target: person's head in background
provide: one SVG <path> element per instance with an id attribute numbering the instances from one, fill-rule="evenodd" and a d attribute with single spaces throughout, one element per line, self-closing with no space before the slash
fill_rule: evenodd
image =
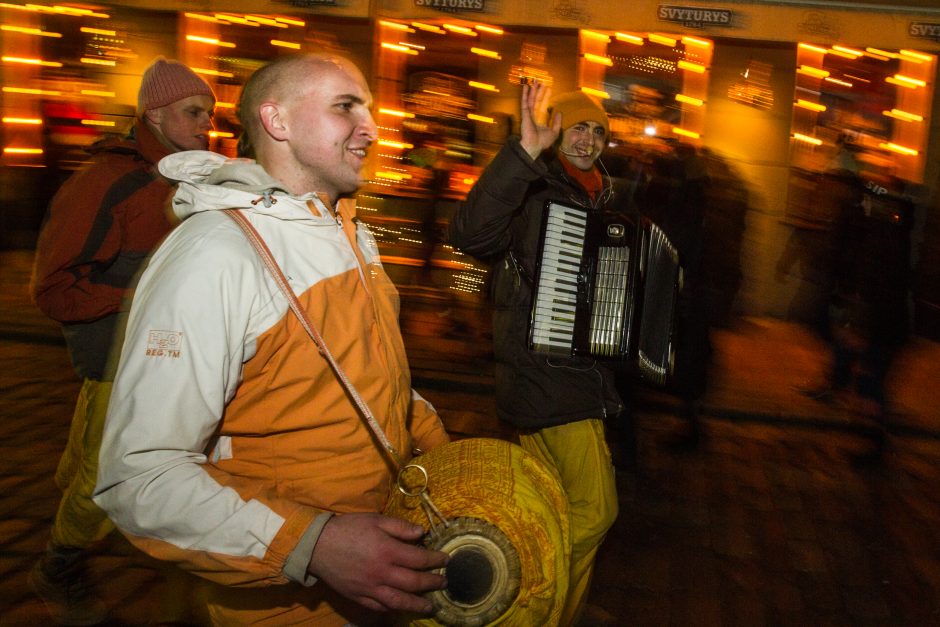
<path id="1" fill-rule="evenodd" d="M 561 132 L 555 149 L 578 169 L 586 171 L 591 169 L 605 147 L 609 132 L 609 122 L 607 114 L 599 103 L 581 91 L 574 91 L 559 95 L 551 101 L 548 107 L 549 120 L 554 120 L 556 115 L 561 115 Z"/>
<path id="2" fill-rule="evenodd" d="M 251 154 L 269 174 L 285 185 L 287 190 L 295 194 L 314 192 L 325 194 L 331 204 L 355 192 L 362 183 L 361 172 L 370 146 L 377 139 L 377 128 L 371 114 L 372 96 L 363 74 L 350 60 L 325 53 L 281 57 L 255 72 L 246 84 L 239 103 L 238 116 L 247 140 L 239 140 L 240 152 Z"/>
<path id="3" fill-rule="evenodd" d="M 144 72 L 138 95 L 137 114 L 164 146 L 173 152 L 188 150 L 207 150 L 213 125 L 212 121 L 216 99 L 211 87 L 203 79 L 184 64 L 159 57 Z"/>

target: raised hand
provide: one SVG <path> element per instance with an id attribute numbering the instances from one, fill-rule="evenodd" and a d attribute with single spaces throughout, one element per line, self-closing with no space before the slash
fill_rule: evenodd
<path id="1" fill-rule="evenodd" d="M 532 84 L 524 83 L 521 90 L 520 135 L 520 144 L 532 159 L 536 159 L 544 150 L 552 146 L 560 134 L 561 128 L 561 114 L 556 114 L 547 127 L 544 121 L 547 116 L 547 107 L 551 93 L 551 88 L 535 80 Z"/>
<path id="2" fill-rule="evenodd" d="M 372 610 L 428 613 L 432 611 L 432 602 L 420 595 L 426 592 L 444 588 L 447 580 L 442 576 L 427 571 L 445 566 L 449 558 L 446 553 L 428 550 L 414 544 L 424 533 L 423 528 L 400 519 L 372 513 L 353 513 L 332 516 L 322 531 L 308 566 L 308 571 L 342 595 Z"/>

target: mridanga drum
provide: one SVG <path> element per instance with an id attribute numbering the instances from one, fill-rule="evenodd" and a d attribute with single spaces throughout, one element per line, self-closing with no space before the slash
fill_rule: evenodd
<path id="1" fill-rule="evenodd" d="M 435 609 L 434 617 L 414 619 L 409 624 L 416 627 L 501 625 L 505 626 L 558 625 L 568 586 L 569 528 L 566 497 L 554 473 L 520 447 L 504 440 L 472 438 L 451 442 L 413 460 L 420 467 L 411 478 L 405 470 L 400 478 L 403 484 L 427 483 L 427 494 L 437 511 L 429 516 L 430 509 L 410 486 L 395 492 L 384 513 L 425 526 L 425 545 L 452 556 L 444 572 L 448 580 L 448 588 L 429 594 Z"/>

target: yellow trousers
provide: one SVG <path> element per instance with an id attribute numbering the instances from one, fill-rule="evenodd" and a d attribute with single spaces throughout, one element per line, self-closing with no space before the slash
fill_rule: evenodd
<path id="1" fill-rule="evenodd" d="M 53 544 L 66 547 L 85 548 L 106 536 L 114 527 L 103 511 L 95 505 L 91 498 L 96 482 L 99 451 L 103 434 L 103 429 L 111 391 L 111 382 L 84 379 L 74 411 L 67 445 L 59 462 L 55 477 L 56 484 L 63 492 L 52 529 L 51 540 Z"/>
<path id="2" fill-rule="evenodd" d="M 605 439 L 603 422 L 596 418 L 543 429 L 537 432 L 520 436 L 520 444 L 527 451 L 558 472 L 569 503 L 571 538 L 570 576 L 568 594 L 559 625 L 565 627 L 575 624 L 581 613 L 589 592 L 596 553 L 618 514 L 618 504 L 614 470 L 609 449 Z"/>

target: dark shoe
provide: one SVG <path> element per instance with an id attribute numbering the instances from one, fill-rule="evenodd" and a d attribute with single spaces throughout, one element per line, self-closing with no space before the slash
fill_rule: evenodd
<path id="1" fill-rule="evenodd" d="M 28 576 L 29 586 L 40 598 L 54 621 L 60 625 L 97 625 L 106 620 L 109 613 L 107 606 L 95 595 L 84 573 L 84 553 L 78 549 L 49 548 L 43 556 L 34 566 Z"/>

